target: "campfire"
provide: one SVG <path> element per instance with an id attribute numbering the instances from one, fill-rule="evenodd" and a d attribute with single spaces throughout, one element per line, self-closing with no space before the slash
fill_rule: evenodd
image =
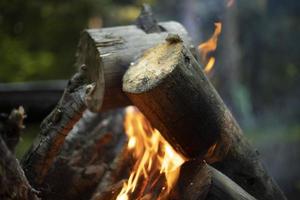
<path id="1" fill-rule="evenodd" d="M 158 23 L 149 6 L 144 5 L 135 25 L 97 29 L 89 29 L 82 32 L 77 54 L 78 72 L 70 79 L 62 97 L 55 108 L 41 124 L 41 133 L 22 161 L 22 169 L 17 162 L 12 162 L 12 169 L 19 171 L 22 176 L 23 190 L 18 194 L 24 199 L 81 199 L 104 200 L 165 200 L 169 199 L 176 200 L 229 199 L 233 200 L 274 199 L 286 199 L 261 163 L 257 152 L 248 142 L 238 124 L 207 77 L 215 62 L 212 52 L 216 50 L 218 38 L 221 32 L 221 23 L 215 23 L 215 31 L 210 39 L 196 48 L 185 29 L 180 23 L 171 21 Z M 202 70 L 201 61 L 206 66 Z"/>
<path id="2" fill-rule="evenodd" d="M 136 162 L 128 180 L 125 182 L 121 191 L 116 200 L 137 199 L 147 195 L 153 199 L 162 199 L 166 198 L 176 182 L 179 174 L 179 168 L 184 161 L 184 158 L 177 153 L 161 135 L 158 130 L 154 129 L 143 115 L 134 107 L 128 107 L 126 111 L 124 127 L 125 125 L 125 132 L 128 137 L 128 145 L 127 147 L 134 155 Z M 128 197 L 135 193 L 136 198 Z M 158 191 L 156 195 L 154 191 Z"/>

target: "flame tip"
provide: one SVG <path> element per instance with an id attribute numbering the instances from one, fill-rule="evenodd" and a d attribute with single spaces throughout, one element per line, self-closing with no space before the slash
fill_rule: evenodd
<path id="1" fill-rule="evenodd" d="M 135 193 L 139 183 L 142 180 L 146 181 L 151 186 L 156 183 L 153 179 L 152 176 L 157 173 L 166 178 L 166 185 L 162 186 L 169 192 L 176 182 L 181 164 L 184 162 L 184 158 L 179 155 L 161 135 L 157 129 L 153 128 L 144 116 L 139 112 L 137 108 L 130 106 L 125 109 L 125 115 L 124 124 L 125 132 L 128 137 L 127 149 L 133 152 L 136 162 L 128 179 L 124 184 L 116 200 L 128 200 L 130 194 Z"/>

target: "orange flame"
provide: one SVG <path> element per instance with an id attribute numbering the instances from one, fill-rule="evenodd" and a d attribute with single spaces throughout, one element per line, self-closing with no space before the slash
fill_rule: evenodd
<path id="1" fill-rule="evenodd" d="M 216 22 L 218 23 L 215 23 L 215 30 L 211 38 L 205 42 L 199 45 L 198 48 L 200 52 L 201 58 L 204 63 L 206 63 L 204 70 L 204 72 L 209 73 L 213 68 L 215 62 L 215 58 L 213 57 L 208 58 L 208 54 L 211 52 L 215 51 L 217 47 L 218 38 L 221 33 L 222 28 L 222 24 L 220 22 Z"/>
<path id="2" fill-rule="evenodd" d="M 179 170 L 181 165 L 185 160 L 178 154 L 175 151 L 161 135 L 159 131 L 153 128 L 147 120 L 136 108 L 131 106 L 126 108 L 126 116 L 124 122 L 125 131 L 128 137 L 128 150 L 132 151 L 134 157 L 136 161 L 128 180 L 124 184 L 116 200 L 128 200 L 133 193 L 138 193 L 140 197 L 153 191 L 153 187 L 157 186 L 159 181 L 163 180 L 165 181 L 163 185 L 160 189 L 160 197 L 166 197 L 176 182 L 179 174 Z M 142 189 L 138 186 L 142 183 Z"/>

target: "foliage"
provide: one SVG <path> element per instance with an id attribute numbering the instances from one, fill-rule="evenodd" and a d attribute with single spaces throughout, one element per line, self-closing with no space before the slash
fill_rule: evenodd
<path id="1" fill-rule="evenodd" d="M 97 18 L 99 21 L 102 26 L 117 25 L 128 23 L 134 19 L 139 14 L 139 5 L 145 2 L 153 4 L 153 0 L 142 1 L 124 0 L 115 1 L 113 0 L 69 0 L 65 1 L 51 0 L 38 1 L 32 0 L 1 0 L 0 6 L 0 82 L 21 81 L 55 79 L 67 79 L 75 70 L 73 65 L 75 60 L 76 46 L 78 42 L 81 30 L 88 27 L 91 19 Z"/>

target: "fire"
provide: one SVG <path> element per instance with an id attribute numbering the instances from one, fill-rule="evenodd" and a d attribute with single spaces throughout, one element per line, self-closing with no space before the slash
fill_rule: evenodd
<path id="1" fill-rule="evenodd" d="M 208 53 L 215 51 L 217 47 L 218 38 L 221 33 L 222 28 L 222 24 L 220 22 L 216 22 L 218 23 L 215 23 L 215 30 L 211 38 L 205 42 L 199 45 L 198 48 L 200 52 L 202 61 L 206 64 L 204 70 L 207 73 L 209 73 L 213 68 L 215 62 L 215 58 L 213 56 L 209 57 Z"/>
<path id="2" fill-rule="evenodd" d="M 176 182 L 178 177 L 181 164 L 184 162 L 184 158 L 177 153 L 161 135 L 159 131 L 153 128 L 147 120 L 136 108 L 131 106 L 126 109 L 126 114 L 124 122 L 125 131 L 128 137 L 128 142 L 127 147 L 130 152 L 131 150 L 136 162 L 128 179 L 124 184 L 116 200 L 128 200 L 132 195 L 137 196 L 136 198 L 146 195 L 156 195 L 152 194 L 153 190 L 158 190 L 157 199 L 162 199 L 166 197 Z"/>

